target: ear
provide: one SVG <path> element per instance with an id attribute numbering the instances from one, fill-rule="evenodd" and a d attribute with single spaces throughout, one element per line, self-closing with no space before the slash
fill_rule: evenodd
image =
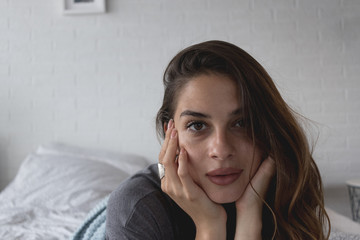
<path id="1" fill-rule="evenodd" d="M 168 122 L 164 122 L 163 125 L 164 132 L 166 133 L 167 129 Z"/>

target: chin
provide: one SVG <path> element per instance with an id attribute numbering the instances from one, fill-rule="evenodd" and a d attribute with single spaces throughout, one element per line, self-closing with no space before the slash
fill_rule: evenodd
<path id="1" fill-rule="evenodd" d="M 221 204 L 236 202 L 241 196 L 241 193 L 235 194 L 233 192 L 230 194 L 228 194 L 220 192 L 219 193 L 213 194 L 208 195 L 211 200 L 216 203 Z"/>

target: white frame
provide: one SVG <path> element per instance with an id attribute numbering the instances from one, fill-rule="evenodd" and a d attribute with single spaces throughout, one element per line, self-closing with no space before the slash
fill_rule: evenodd
<path id="1" fill-rule="evenodd" d="M 99 13 L 103 13 L 106 11 L 105 4 L 105 0 L 89 0 L 89 2 L 76 2 L 76 0 L 63 0 L 63 12 L 65 15 L 78 14 L 88 14 Z"/>

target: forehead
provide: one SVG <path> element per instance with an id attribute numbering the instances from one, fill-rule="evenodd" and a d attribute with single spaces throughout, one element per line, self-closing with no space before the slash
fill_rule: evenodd
<path id="1" fill-rule="evenodd" d="M 203 74 L 193 78 L 182 88 L 178 94 L 177 105 L 175 115 L 180 112 L 178 111 L 190 110 L 202 112 L 209 112 L 207 113 L 216 112 L 220 113 L 223 112 L 231 112 L 237 109 L 241 108 L 239 93 L 237 86 L 234 80 L 229 77 L 225 75 L 217 74 Z"/>

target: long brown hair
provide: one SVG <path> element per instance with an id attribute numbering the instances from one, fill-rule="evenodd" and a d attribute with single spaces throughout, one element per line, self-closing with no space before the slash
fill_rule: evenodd
<path id="1" fill-rule="evenodd" d="M 214 73 L 225 74 L 236 82 L 239 93 L 239 98 L 244 108 L 244 116 L 247 116 L 249 137 L 259 146 L 266 155 L 272 156 L 276 163 L 276 175 L 265 200 L 271 209 L 264 208 L 263 215 L 263 239 L 270 239 L 275 230 L 275 239 L 314 239 L 319 240 L 328 239 L 330 230 L 330 222 L 325 210 L 321 177 L 312 155 L 310 147 L 304 132 L 298 121 L 298 116 L 284 101 L 268 73 L 256 60 L 243 50 L 232 44 L 221 41 L 209 41 L 191 46 L 178 53 L 170 62 L 165 71 L 163 81 L 165 89 L 163 103 L 157 114 L 156 121 L 158 135 L 164 137 L 163 125 L 173 118 L 177 103 L 177 93 L 181 92 L 182 87 L 195 76 L 206 73 Z M 324 230 L 328 226 L 328 234 L 324 236 Z"/>

